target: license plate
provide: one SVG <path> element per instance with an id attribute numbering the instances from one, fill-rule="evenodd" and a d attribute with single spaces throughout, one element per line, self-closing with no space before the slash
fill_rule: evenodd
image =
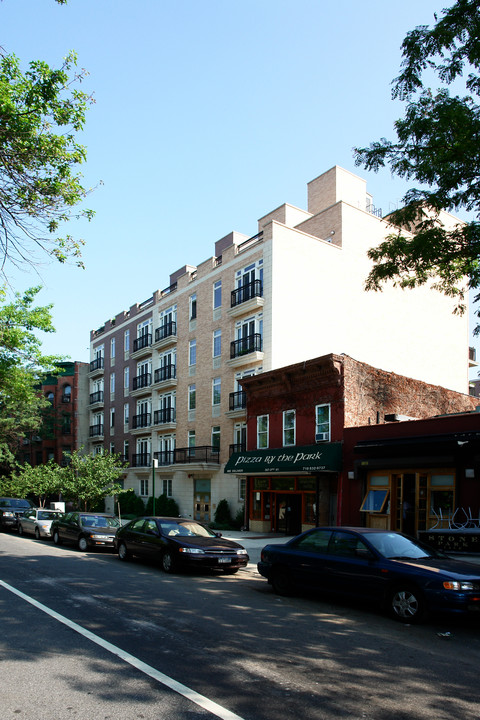
<path id="1" fill-rule="evenodd" d="M 218 563 L 223 564 L 231 563 L 231 558 L 230 558 L 224 557 L 226 558 L 220 558 L 218 559 Z"/>

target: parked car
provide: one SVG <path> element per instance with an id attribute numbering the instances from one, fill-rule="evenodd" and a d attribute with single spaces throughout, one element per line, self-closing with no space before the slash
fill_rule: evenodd
<path id="1" fill-rule="evenodd" d="M 55 519 L 59 519 L 63 514 L 59 511 L 41 508 L 34 508 L 26 511 L 24 515 L 18 518 L 18 531 L 20 535 L 27 534 L 31 534 L 35 535 L 36 539 L 51 537 L 51 527 L 52 523 Z"/>
<path id="2" fill-rule="evenodd" d="M 30 500 L 24 499 L 2 497 L 0 500 L 0 530 L 3 531 L 10 530 L 18 528 L 18 518 L 22 516 L 28 510 L 34 507 L 34 505 Z"/>
<path id="3" fill-rule="evenodd" d="M 113 548 L 115 535 L 120 525 L 119 519 L 112 515 L 101 513 L 92 513 L 75 511 L 68 513 L 53 521 L 51 531 L 54 544 L 59 545 L 64 542 L 77 545 L 78 549 L 85 551 L 89 548 L 95 548 L 102 547 Z"/>
<path id="4" fill-rule="evenodd" d="M 133 519 L 117 532 L 115 543 L 119 558 L 124 561 L 135 555 L 159 560 L 164 571 L 168 573 L 184 568 L 192 568 L 221 570 L 226 574 L 235 574 L 242 567 L 247 565 L 249 558 L 246 550 L 238 543 L 222 538 L 220 534 L 191 519 L 152 516 Z"/>
<path id="5" fill-rule="evenodd" d="M 392 617 L 403 622 L 419 622 L 428 611 L 443 611 L 460 614 L 480 609 L 480 566 L 443 554 L 399 533 L 365 528 L 319 527 L 300 534 L 285 544 L 268 545 L 262 549 L 258 572 L 267 579 L 277 594 L 286 595 L 301 589 L 321 591 L 351 598 L 358 598 L 377 603 L 386 608 Z"/>

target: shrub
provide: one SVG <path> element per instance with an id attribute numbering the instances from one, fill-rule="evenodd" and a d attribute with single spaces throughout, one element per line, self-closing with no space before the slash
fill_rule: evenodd
<path id="1" fill-rule="evenodd" d="M 134 517 L 145 515 L 145 506 L 143 500 L 138 496 L 136 494 L 133 489 L 128 489 L 119 493 L 117 497 L 117 505 L 114 511 L 118 512 L 118 504 L 120 507 L 120 512 L 121 516 L 125 516 L 129 515 Z"/>
<path id="2" fill-rule="evenodd" d="M 214 516 L 214 520 L 215 526 L 221 529 L 223 528 L 228 529 L 232 527 L 232 519 L 230 510 L 228 502 L 226 499 L 222 499 L 218 504 Z"/>
<path id="3" fill-rule="evenodd" d="M 172 498 L 167 497 L 164 493 L 155 499 L 155 515 L 159 516 L 176 517 L 180 515 L 179 507 L 176 501 Z M 146 514 L 153 514 L 153 497 L 151 496 L 148 500 L 146 508 Z"/>

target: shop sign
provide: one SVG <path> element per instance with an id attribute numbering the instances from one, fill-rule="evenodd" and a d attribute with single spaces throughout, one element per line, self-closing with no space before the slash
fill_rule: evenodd
<path id="1" fill-rule="evenodd" d="M 322 445 L 297 446 L 286 448 L 265 449 L 259 450 L 233 453 L 225 467 L 225 472 L 230 473 L 252 474 L 261 472 L 265 473 L 280 472 L 310 472 L 337 471 L 341 470 L 342 460 L 342 454 L 341 443 L 327 443 Z"/>

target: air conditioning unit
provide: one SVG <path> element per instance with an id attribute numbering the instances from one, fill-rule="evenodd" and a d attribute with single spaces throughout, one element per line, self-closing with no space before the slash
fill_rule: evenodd
<path id="1" fill-rule="evenodd" d="M 329 439 L 329 433 L 325 432 L 321 433 L 316 433 L 315 438 L 315 442 L 318 443 L 326 441 L 330 440 Z"/>

